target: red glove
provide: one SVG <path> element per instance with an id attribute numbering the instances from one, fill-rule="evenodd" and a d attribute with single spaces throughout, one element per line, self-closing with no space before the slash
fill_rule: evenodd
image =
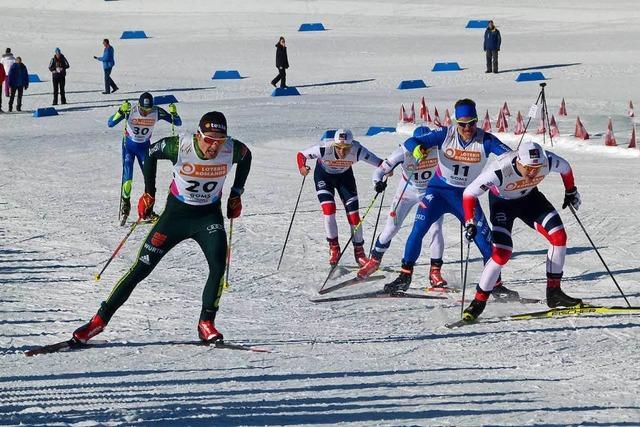
<path id="1" fill-rule="evenodd" d="M 227 218 L 232 219 L 239 217 L 241 213 L 242 207 L 241 199 L 240 195 L 234 194 L 232 193 L 229 197 L 227 204 Z"/>
<path id="2" fill-rule="evenodd" d="M 154 204 L 156 199 L 148 193 L 144 193 L 140 198 L 138 202 L 138 214 L 140 219 L 145 219 L 149 217 L 153 210 Z"/>

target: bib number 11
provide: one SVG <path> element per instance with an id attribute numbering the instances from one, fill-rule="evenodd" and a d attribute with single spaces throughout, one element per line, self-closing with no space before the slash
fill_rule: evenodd
<path id="1" fill-rule="evenodd" d="M 461 176 L 467 177 L 469 172 L 469 166 L 461 166 L 456 164 L 452 166 L 453 168 L 454 175 L 458 176 L 463 175 Z M 459 173 L 462 172 L 462 174 Z"/>

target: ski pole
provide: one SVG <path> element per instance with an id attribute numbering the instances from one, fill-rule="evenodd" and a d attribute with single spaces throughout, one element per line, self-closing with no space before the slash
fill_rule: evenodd
<path id="1" fill-rule="evenodd" d="M 374 231 L 372 237 L 370 249 L 369 253 L 369 257 L 371 257 L 371 255 L 376 238 L 377 227 L 378 227 L 380 216 L 386 190 L 386 186 L 384 190 L 383 190 L 380 204 L 375 224 Z M 385 183 L 388 179 L 384 181 Z"/>
<path id="2" fill-rule="evenodd" d="M 631 306 L 626 296 L 617 282 L 615 278 L 601 255 L 598 250 L 594 243 L 590 237 L 586 229 L 578 217 L 574 208 L 570 203 L 569 207 L 575 218 L 582 229 L 585 235 L 588 239 L 596 253 L 599 258 L 619 291 L 622 296 L 629 307 Z"/>
<path id="3" fill-rule="evenodd" d="M 224 289 L 228 289 L 230 285 L 229 284 L 229 276 L 231 256 L 232 245 L 233 223 L 233 218 L 230 219 L 229 232 L 228 244 L 227 253 L 226 263 L 225 280 L 223 286 Z"/>
<path id="4" fill-rule="evenodd" d="M 399 198 L 396 204 L 391 211 L 389 215 L 393 218 L 394 224 L 395 225 L 397 225 L 397 209 L 408 186 L 411 181 L 411 175 L 409 175 L 408 179 L 407 179 Z"/>
<path id="5" fill-rule="evenodd" d="M 136 222 L 132 224 L 128 232 L 120 242 L 109 259 L 108 260 L 100 272 L 94 276 L 95 280 L 99 281 L 103 273 L 113 260 L 124 245 L 129 237 L 133 232 L 137 226 L 141 223 L 140 217 Z"/>
<path id="6" fill-rule="evenodd" d="M 364 220 L 365 219 L 380 193 L 376 193 L 373 199 L 368 206 L 365 212 L 360 221 L 354 228 L 352 232 L 350 237 L 342 250 L 335 265 L 332 266 L 326 278 L 318 292 L 323 290 L 338 264 L 350 243 L 351 243 L 356 232 L 361 226 Z"/>
<path id="7" fill-rule="evenodd" d="M 467 275 L 469 259 L 470 247 L 471 241 L 468 241 L 467 246 L 467 252 L 464 270 L 463 280 L 462 295 L 461 316 L 462 319 L 464 312 L 465 294 L 467 279 Z"/>
<path id="8" fill-rule="evenodd" d="M 294 209 L 288 229 L 279 261 L 277 267 L 278 271 L 281 264 L 288 240 L 292 226 L 298 207 L 299 202 L 304 185 L 307 175 L 304 175 L 302 181 L 299 192 Z"/>

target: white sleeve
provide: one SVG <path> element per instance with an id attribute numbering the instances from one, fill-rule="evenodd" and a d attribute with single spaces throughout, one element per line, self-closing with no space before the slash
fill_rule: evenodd
<path id="1" fill-rule="evenodd" d="M 299 152 L 307 159 L 317 159 L 321 157 L 322 157 L 321 148 L 319 145 L 315 145 Z"/>
<path id="2" fill-rule="evenodd" d="M 361 145 L 357 146 L 358 153 L 357 151 L 356 161 L 362 160 L 371 165 L 377 167 L 382 163 L 382 160 L 377 156 L 368 150 L 368 149 Z"/>
<path id="3" fill-rule="evenodd" d="M 400 146 L 390 155 L 374 170 L 372 179 L 374 184 L 377 182 L 382 180 L 384 176 L 390 173 L 394 170 L 397 165 L 401 164 L 404 160 L 404 152 L 402 147 Z"/>
<path id="4" fill-rule="evenodd" d="M 551 152 L 547 152 L 547 156 L 549 163 L 549 168 L 550 172 L 556 172 L 562 175 L 568 174 L 571 170 L 570 164 L 566 160 L 559 156 Z"/>
<path id="5" fill-rule="evenodd" d="M 467 196 L 471 196 L 477 199 L 494 186 L 498 187 L 501 183 L 500 175 L 502 175 L 502 171 L 499 170 L 485 169 L 482 173 L 467 186 L 463 193 L 463 197 Z"/>

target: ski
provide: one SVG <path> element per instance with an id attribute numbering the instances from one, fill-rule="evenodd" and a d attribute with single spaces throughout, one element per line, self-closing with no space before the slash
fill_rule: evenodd
<path id="1" fill-rule="evenodd" d="M 25 357 L 31 357 L 37 355 L 54 353 L 62 351 L 71 350 L 75 350 L 87 348 L 91 347 L 97 343 L 88 343 L 84 344 L 79 342 L 72 338 L 72 339 L 63 341 L 56 343 L 48 345 L 41 346 L 30 350 L 25 351 Z"/>
<path id="2" fill-rule="evenodd" d="M 263 348 L 230 343 L 223 341 L 216 341 L 212 343 L 204 342 L 200 341 L 199 344 L 202 345 L 215 348 L 222 349 L 234 350 L 243 351 L 263 353 L 271 353 L 271 351 Z"/>
<path id="3" fill-rule="evenodd" d="M 362 279 L 357 277 L 340 282 L 334 285 L 319 291 L 319 294 L 324 294 L 340 289 L 344 288 L 351 285 L 379 280 L 386 277 L 383 275 L 378 275 L 376 276 L 372 276 Z"/>
<path id="4" fill-rule="evenodd" d="M 501 303 L 518 302 L 522 304 L 538 304 L 543 303 L 546 301 L 540 299 L 530 298 L 519 297 L 517 298 L 494 298 L 493 302 Z"/>
<path id="5" fill-rule="evenodd" d="M 312 299 L 309 301 L 316 303 L 326 302 L 345 301 L 361 299 L 392 299 L 397 298 L 430 299 L 436 299 L 438 300 L 447 299 L 446 297 L 411 293 L 401 291 L 389 294 L 380 289 L 379 291 L 375 291 L 352 295 L 348 295 L 316 299 Z"/>
<path id="6" fill-rule="evenodd" d="M 446 328 L 453 329 L 460 328 L 460 327 L 476 323 L 476 320 L 467 320 L 461 319 L 457 321 L 452 323 L 446 324 L 445 325 Z"/>
<path id="7" fill-rule="evenodd" d="M 640 307 L 630 307 L 612 306 L 608 307 L 604 306 L 584 305 L 577 305 L 579 306 L 569 307 L 553 308 L 548 310 L 512 315 L 508 317 L 508 319 L 519 320 L 546 318 L 578 315 L 599 314 L 607 315 L 624 314 L 640 314 Z"/>
<path id="8" fill-rule="evenodd" d="M 440 286 L 436 287 L 429 287 L 425 288 L 425 292 L 430 292 L 443 294 L 454 293 L 460 293 L 461 291 L 460 289 L 448 287 L 449 286 Z"/>

